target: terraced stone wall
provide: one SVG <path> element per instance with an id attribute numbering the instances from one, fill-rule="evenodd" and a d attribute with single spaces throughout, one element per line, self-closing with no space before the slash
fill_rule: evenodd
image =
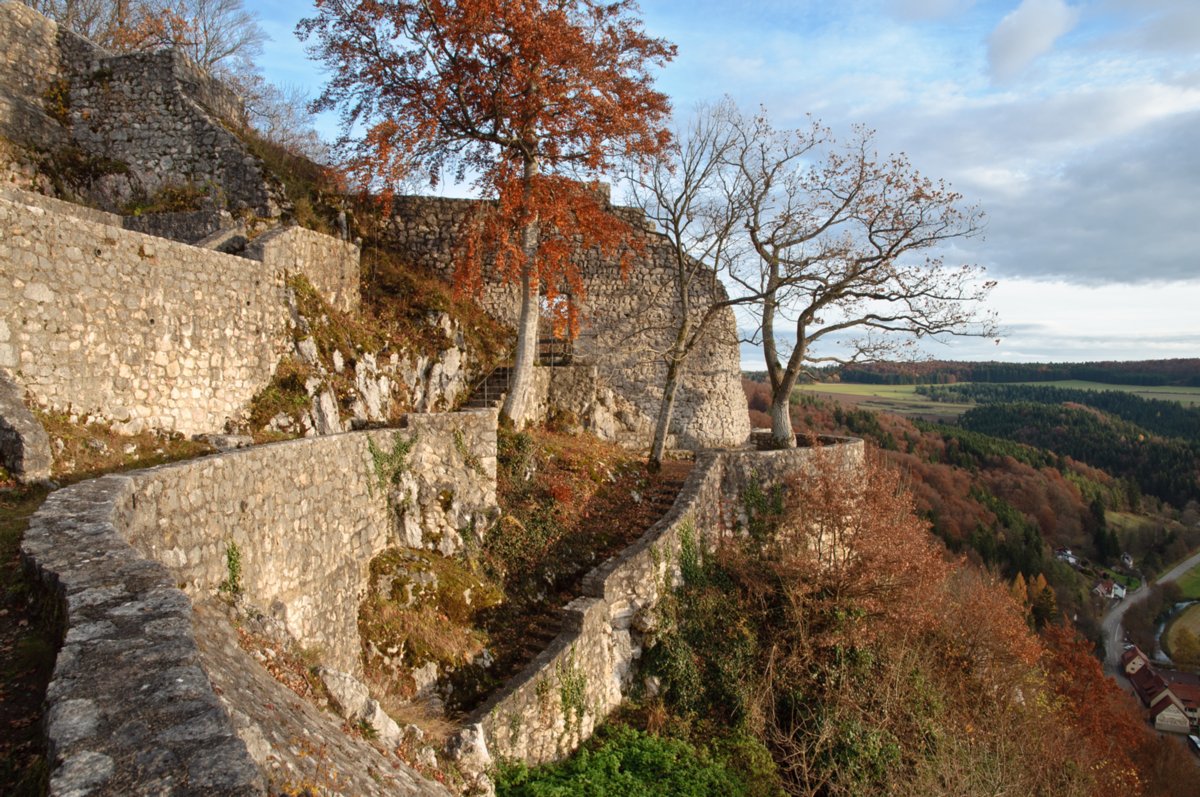
<path id="1" fill-rule="evenodd" d="M 582 595 L 565 608 L 564 632 L 520 674 L 469 717 L 458 740 L 458 753 L 469 767 L 485 768 L 494 760 L 505 758 L 536 764 L 563 758 L 590 736 L 597 724 L 616 708 L 633 683 L 636 664 L 642 652 L 643 632 L 653 627 L 655 610 L 663 593 L 679 583 L 679 554 L 686 539 L 697 545 L 710 545 L 737 526 L 735 508 L 748 484 L 770 487 L 817 466 L 838 468 L 850 479 L 856 478 L 865 454 L 861 439 L 823 437 L 821 447 L 774 451 L 739 450 L 701 453 L 673 508 L 638 541 L 587 575 Z"/>
<path id="2" fill-rule="evenodd" d="M 315 649 L 325 664 L 350 673 L 361 672 L 356 619 L 370 559 L 389 545 L 403 544 L 403 522 L 390 511 L 391 491 L 402 485 L 411 511 L 425 514 L 422 523 L 436 529 L 437 520 L 463 528 L 493 512 L 495 501 L 496 412 L 482 411 L 408 416 L 406 428 L 328 436 L 258 447 L 124 475 L 113 475 L 56 491 L 32 520 L 21 550 L 26 563 L 59 600 L 66 634 L 47 695 L 52 794 L 264 794 L 263 768 L 275 759 L 304 759 L 303 743 L 278 732 L 281 724 L 302 716 L 281 705 L 265 713 L 263 706 L 227 704 L 228 687 L 217 696 L 205 668 L 246 668 L 246 672 L 220 672 L 212 677 L 227 685 L 256 683 L 258 694 L 271 688 L 259 665 L 221 639 L 197 639 L 190 604 L 236 588 L 251 606 L 280 620 L 300 644 Z M 343 794 L 445 794 L 438 786 L 385 771 L 379 788 L 363 770 L 364 785 Z M 403 468 L 380 470 L 380 454 L 393 453 L 398 439 L 409 447 Z M 325 730 L 291 725 L 290 731 L 307 738 Z"/>

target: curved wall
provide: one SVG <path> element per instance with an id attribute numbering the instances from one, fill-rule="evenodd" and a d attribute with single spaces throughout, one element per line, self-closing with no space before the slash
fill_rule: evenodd
<path id="1" fill-rule="evenodd" d="M 495 504 L 496 412 L 484 411 L 408 416 L 407 428 L 320 437 L 258 447 L 123 475 L 112 475 L 55 491 L 33 518 L 22 545 L 22 557 L 59 600 L 66 633 L 48 692 L 47 732 L 50 740 L 53 794 L 137 794 L 143 785 L 177 788 L 176 794 L 262 794 L 265 782 L 200 663 L 190 601 L 211 597 L 230 574 L 226 553 L 235 545 L 240 557 L 242 594 L 251 605 L 281 618 L 300 645 L 319 649 L 324 663 L 347 672 L 360 673 L 357 613 L 371 558 L 388 546 L 404 544 L 399 526 L 389 514 L 387 490 L 379 488 L 372 450 L 390 451 L 397 437 L 412 444 L 407 459 L 415 499 L 468 525 L 472 517 L 490 512 Z"/>

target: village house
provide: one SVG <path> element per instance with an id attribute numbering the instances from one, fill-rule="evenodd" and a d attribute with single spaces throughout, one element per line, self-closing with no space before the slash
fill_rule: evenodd
<path id="1" fill-rule="evenodd" d="M 1190 674 L 1158 669 L 1137 646 L 1132 646 L 1122 654 L 1121 661 L 1122 669 L 1142 703 L 1150 710 L 1150 718 L 1157 731 L 1188 734 L 1200 721 L 1200 678 Z"/>

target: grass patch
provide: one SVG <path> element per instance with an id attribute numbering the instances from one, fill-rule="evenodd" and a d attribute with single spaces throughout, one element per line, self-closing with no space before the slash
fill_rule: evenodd
<path id="1" fill-rule="evenodd" d="M 947 421 L 956 418 L 972 406 L 967 404 L 936 402 L 916 393 L 914 385 L 886 385 L 847 383 L 812 383 L 796 386 L 795 396 L 813 395 L 830 398 L 857 408 L 940 421 Z"/>
<path id="2" fill-rule="evenodd" d="M 1200 564 L 1176 580 L 1175 583 L 1180 589 L 1182 597 L 1186 600 L 1191 600 L 1200 599 Z"/>
<path id="3" fill-rule="evenodd" d="M 1197 648 L 1197 642 L 1200 637 L 1200 604 L 1193 604 L 1185 609 L 1170 621 L 1169 625 L 1164 631 L 1162 638 L 1166 652 L 1178 663 L 1184 665 L 1194 666 L 1198 663 L 1196 659 L 1200 652 Z M 1191 637 L 1184 645 L 1182 638 L 1186 635 Z"/>
<path id="4" fill-rule="evenodd" d="M 310 398 L 305 387 L 307 380 L 315 374 L 315 370 L 307 364 L 292 356 L 285 356 L 278 364 L 270 382 L 251 399 L 249 410 L 249 421 L 251 430 L 257 433 L 282 414 L 290 420 L 295 433 L 299 434 L 301 430 L 301 418 L 310 408 Z"/>
<path id="5" fill-rule="evenodd" d="M 390 549 L 375 557 L 370 563 L 368 597 L 360 604 L 358 626 L 363 645 L 364 670 L 368 679 L 381 693 L 398 702 L 412 698 L 416 690 L 411 671 L 433 661 L 442 671 L 463 665 L 481 652 L 487 641 L 486 635 L 476 627 L 476 614 L 497 604 L 502 597 L 498 588 L 457 559 L 442 556 L 431 551 L 412 549 Z"/>
<path id="6" fill-rule="evenodd" d="M 112 430 L 111 425 L 103 422 L 83 423 L 66 412 L 33 410 L 50 438 L 54 459 L 51 474 L 60 481 L 73 482 L 110 472 L 150 467 L 169 462 L 194 458 L 216 451 L 206 442 L 186 439 L 181 435 L 146 431 L 135 435 L 123 435 Z"/>
<path id="7" fill-rule="evenodd" d="M 132 200 L 121 209 L 123 215 L 139 216 L 144 214 L 176 212 L 185 212 L 201 210 L 214 187 L 187 182 L 180 184 L 162 186 L 153 196 Z"/>

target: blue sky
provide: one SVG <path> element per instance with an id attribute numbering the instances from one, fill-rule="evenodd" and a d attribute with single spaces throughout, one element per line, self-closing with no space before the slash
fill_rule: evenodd
<path id="1" fill-rule="evenodd" d="M 806 2 L 711 0 L 646 2 L 640 4 L 647 29 L 678 44 L 680 56 L 660 74 L 659 84 L 684 116 L 698 103 L 728 94 L 747 110 L 764 105 L 778 126 L 797 125 L 811 112 L 838 133 L 859 122 L 875 128 L 881 151 L 905 151 L 924 174 L 945 179 L 988 213 L 988 232 L 951 252 L 953 259 L 981 264 L 999 284 L 989 304 L 1001 314 L 1003 342 L 957 341 L 930 350 L 935 356 L 960 359 L 1071 360 L 1200 356 L 1200 0 L 849 0 Z M 307 4 L 270 1 L 249 3 L 272 37 L 262 61 L 268 79 L 316 88 L 322 78 L 290 31 L 309 10 Z M 755 364 L 755 353 L 745 353 L 747 368 Z"/>

